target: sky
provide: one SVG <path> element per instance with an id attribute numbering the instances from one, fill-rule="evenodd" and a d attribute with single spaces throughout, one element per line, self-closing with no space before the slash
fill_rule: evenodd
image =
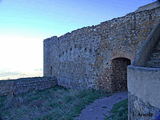
<path id="1" fill-rule="evenodd" d="M 96 0 L 0 0 L 0 79 L 5 79 L 17 77 L 42 76 L 43 70 L 43 39 L 53 36 L 59 36 L 76 29 L 81 28 L 86 26 L 95 25 L 110 19 L 126 15 L 126 14 L 135 11 L 139 7 L 146 4 L 156 1 L 157 0 Z"/>

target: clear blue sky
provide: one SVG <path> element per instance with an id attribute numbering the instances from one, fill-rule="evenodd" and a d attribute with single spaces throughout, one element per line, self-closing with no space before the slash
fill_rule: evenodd
<path id="1" fill-rule="evenodd" d="M 43 66 L 43 49 L 42 42 L 45 38 L 57 35 L 58 36 L 76 29 L 86 26 L 99 24 L 99 23 L 113 18 L 122 16 L 130 12 L 135 11 L 138 7 L 155 1 L 156 0 L 95 0 L 0 0 L 0 53 L 1 57 L 0 62 L 0 72 L 9 71 L 13 72 L 15 71 L 19 71 L 23 72 L 30 71 L 44 67 Z"/>

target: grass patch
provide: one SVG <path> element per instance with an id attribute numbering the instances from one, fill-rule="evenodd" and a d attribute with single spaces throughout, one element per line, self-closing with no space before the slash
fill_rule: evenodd
<path id="1" fill-rule="evenodd" d="M 91 103 L 96 99 L 103 97 L 108 95 L 106 93 L 102 91 L 92 90 L 78 90 L 66 89 L 62 87 L 56 87 L 38 92 L 34 91 L 25 94 L 17 95 L 13 97 L 0 97 L 0 102 L 2 101 L 2 105 L 0 104 L 0 106 L 1 116 L 3 120 L 27 120 L 25 119 L 34 120 L 72 120 L 77 116 L 80 114 L 81 110 L 85 108 L 85 106 Z M 7 102 L 7 108 L 6 105 L 5 105 Z"/>
<path id="2" fill-rule="evenodd" d="M 3 107 L 5 103 L 4 103 L 6 99 L 6 96 L 1 96 L 0 99 L 0 108 L 2 108 Z"/>
<path id="3" fill-rule="evenodd" d="M 128 120 L 128 99 L 126 99 L 114 105 L 111 111 L 111 116 L 105 118 L 107 119 L 104 120 Z"/>

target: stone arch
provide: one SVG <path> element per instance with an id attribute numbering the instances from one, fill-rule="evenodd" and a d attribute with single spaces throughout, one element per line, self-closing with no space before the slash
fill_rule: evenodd
<path id="1" fill-rule="evenodd" d="M 112 69 L 111 79 L 112 91 L 120 91 L 127 90 L 127 66 L 131 64 L 131 60 L 127 58 L 121 57 L 116 58 L 112 59 L 111 63 Z"/>
<path id="2" fill-rule="evenodd" d="M 134 59 L 135 55 L 135 53 L 131 52 L 127 52 L 119 50 L 116 50 L 112 52 L 111 60 L 118 58 L 125 58 L 131 60 L 131 63 Z"/>

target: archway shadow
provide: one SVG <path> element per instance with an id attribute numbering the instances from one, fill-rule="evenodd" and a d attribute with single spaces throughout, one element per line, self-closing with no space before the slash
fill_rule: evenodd
<path id="1" fill-rule="evenodd" d="M 111 63 L 112 67 L 112 73 L 111 77 L 112 87 L 112 91 L 116 92 L 117 91 L 123 91 L 127 90 L 127 66 L 131 64 L 131 60 L 127 58 L 116 58 L 112 60 L 112 65 Z"/>

